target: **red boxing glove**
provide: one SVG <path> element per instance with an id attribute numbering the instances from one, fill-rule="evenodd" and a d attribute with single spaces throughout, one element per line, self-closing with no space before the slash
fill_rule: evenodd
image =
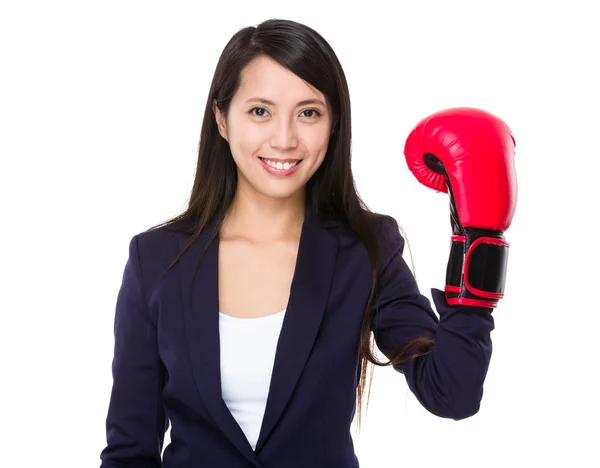
<path id="1" fill-rule="evenodd" d="M 438 112 L 422 120 L 412 131 L 406 141 L 404 152 L 408 166 L 419 182 L 432 189 L 449 194 L 453 234 L 446 276 L 446 300 L 451 305 L 464 305 L 494 308 L 504 293 L 509 244 L 504 240 L 504 232 L 510 225 L 516 207 L 517 195 L 517 184 L 514 163 L 515 141 L 509 128 L 503 121 L 487 112 L 472 108 L 454 108 Z"/>

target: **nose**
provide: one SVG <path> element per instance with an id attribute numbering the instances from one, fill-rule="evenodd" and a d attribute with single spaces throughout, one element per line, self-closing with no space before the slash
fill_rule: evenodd
<path id="1" fill-rule="evenodd" d="M 274 148 L 281 150 L 286 150 L 295 148 L 298 144 L 294 124 L 289 122 L 285 118 L 275 119 L 273 130 L 273 134 L 270 140 L 270 145 Z"/>

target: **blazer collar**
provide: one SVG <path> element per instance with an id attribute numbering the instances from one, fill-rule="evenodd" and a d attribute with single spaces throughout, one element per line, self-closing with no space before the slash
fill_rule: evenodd
<path id="1" fill-rule="evenodd" d="M 228 439 L 257 467 L 261 466 L 257 454 L 265 444 L 282 414 L 297 384 L 318 332 L 324 314 L 338 251 L 338 239 L 326 229 L 337 222 L 319 222 L 308 203 L 300 236 L 298 256 L 291 285 L 290 297 L 277 346 L 271 382 L 261 429 L 255 452 L 251 447 L 245 435 L 230 412 L 221 395 L 218 285 L 218 237 L 211 241 L 201 264 L 197 267 L 205 247 L 216 224 L 214 218 L 209 224 L 212 229 L 205 229 L 180 260 L 181 287 L 187 340 L 195 382 L 201 398 L 215 422 Z M 183 237 L 180 241 L 180 251 L 188 243 Z"/>

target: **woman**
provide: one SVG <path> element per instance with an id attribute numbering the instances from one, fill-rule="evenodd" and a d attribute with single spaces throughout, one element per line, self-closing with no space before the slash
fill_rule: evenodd
<path id="1" fill-rule="evenodd" d="M 393 218 L 369 212 L 355 190 L 350 164 L 351 122 L 349 92 L 342 68 L 329 44 L 316 31 L 292 21 L 271 20 L 237 32 L 226 46 L 217 65 L 204 114 L 195 181 L 187 211 L 168 222 L 133 237 L 116 308 L 113 371 L 114 380 L 107 420 L 107 445 L 101 453 L 102 467 L 321 467 L 359 467 L 350 432 L 357 399 L 360 418 L 367 362 L 392 366 L 405 375 L 410 388 L 426 409 L 443 418 L 463 419 L 477 413 L 491 353 L 492 307 L 449 306 L 442 291 L 432 290 L 441 324 L 401 256 L 404 243 Z M 373 354 L 371 331 L 378 347 L 392 362 L 380 363 Z M 164 434 L 171 421 L 171 443 L 162 453 Z"/>

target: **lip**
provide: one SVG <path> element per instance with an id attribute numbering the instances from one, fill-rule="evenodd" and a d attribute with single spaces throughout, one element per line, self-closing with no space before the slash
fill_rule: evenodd
<path id="1" fill-rule="evenodd" d="M 277 159 L 267 158 L 263 158 L 261 159 L 266 159 L 272 161 L 280 162 L 284 163 L 287 162 L 291 163 L 293 162 L 300 161 L 302 160 L 297 158 L 295 159 L 292 158 L 288 159 Z"/>
<path id="2" fill-rule="evenodd" d="M 265 162 L 260 158 L 258 159 L 265 170 L 271 174 L 279 176 L 288 176 L 292 174 L 297 170 L 300 165 L 302 161 L 301 160 L 294 166 L 286 170 L 284 169 L 278 169 L 271 166 Z M 276 160 L 279 162 L 292 162 L 298 160 L 292 159 L 286 160 Z"/>

